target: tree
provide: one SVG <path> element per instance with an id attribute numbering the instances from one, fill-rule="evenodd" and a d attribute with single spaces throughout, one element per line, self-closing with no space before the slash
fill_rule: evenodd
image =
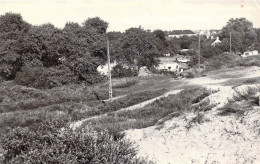
<path id="1" fill-rule="evenodd" d="M 105 34 L 108 27 L 108 23 L 104 21 L 98 17 L 94 17 L 96 18 L 91 18 L 87 20 L 83 23 L 83 27 L 89 27 L 89 26 L 94 28 L 95 29 L 96 29 L 99 34 Z"/>
<path id="2" fill-rule="evenodd" d="M 169 52 L 168 47 L 167 41 L 166 40 L 166 36 L 165 32 L 164 32 L 161 30 L 157 30 L 153 31 L 153 36 L 154 34 L 156 41 L 155 39 L 155 44 L 158 50 L 161 54 L 164 54 Z"/>
<path id="3" fill-rule="evenodd" d="M 184 35 L 185 36 L 180 37 L 181 42 L 180 45 L 181 49 L 189 49 L 192 42 L 192 38 L 188 36 Z"/>
<path id="4" fill-rule="evenodd" d="M 205 47 L 201 49 L 201 51 L 202 57 L 207 58 L 208 58 L 208 59 L 213 57 L 216 56 L 217 56 L 223 53 L 221 49 L 220 49 L 216 47 L 212 46 L 210 47 Z"/>
<path id="5" fill-rule="evenodd" d="M 233 19 L 233 18 L 228 21 L 226 26 L 223 27 L 220 35 L 220 39 L 223 40 L 223 39 L 226 40 L 230 37 L 230 33 L 231 31 L 231 35 L 232 51 L 238 52 L 236 51 L 242 52 L 248 49 L 255 41 L 257 36 L 253 28 L 253 26 L 252 22 L 249 21 L 244 18 L 239 18 Z"/>
<path id="6" fill-rule="evenodd" d="M 126 59 L 131 63 L 136 63 L 138 70 L 143 66 L 147 66 L 149 69 L 157 65 L 159 61 L 158 62 L 157 56 L 158 58 L 159 54 L 158 50 L 155 45 L 155 39 L 154 35 L 150 32 L 144 30 L 140 27 L 138 28 L 131 28 L 127 30 L 126 31 L 124 37 L 123 49 L 123 53 Z"/>
<path id="7" fill-rule="evenodd" d="M 165 41 L 166 40 L 166 36 L 165 32 L 161 31 L 163 30 L 156 29 L 158 30 L 154 30 L 153 33 L 155 36 L 156 37 L 160 39 L 161 40 Z"/>
<path id="8" fill-rule="evenodd" d="M 16 72 L 20 70 L 22 66 L 22 62 L 21 55 L 23 52 L 23 46 L 24 38 L 30 28 L 30 25 L 24 21 L 23 20 L 20 14 L 9 13 L 5 13 L 7 14 L 0 16 L 0 53 L 1 51 L 0 58 L 0 73 L 1 79 L 9 80 L 13 80 L 16 76 Z"/>
<path id="9" fill-rule="evenodd" d="M 255 31 L 257 36 L 256 37 L 256 41 L 260 43 L 260 28 L 256 28 L 254 29 Z"/>

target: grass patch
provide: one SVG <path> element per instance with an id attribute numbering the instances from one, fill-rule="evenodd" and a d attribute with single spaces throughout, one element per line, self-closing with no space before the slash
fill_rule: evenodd
<path id="1" fill-rule="evenodd" d="M 260 88 L 254 87 L 248 87 L 247 89 L 242 92 L 240 92 L 236 91 L 232 100 L 229 100 L 229 103 L 224 106 L 223 108 L 219 109 L 219 111 L 218 115 L 222 116 L 235 115 L 239 117 L 243 116 L 246 111 L 254 109 L 253 108 L 253 106 L 259 106 L 259 98 Z"/>
<path id="2" fill-rule="evenodd" d="M 113 100 L 115 101 L 109 102 L 109 101 L 90 111 L 88 111 L 88 116 L 91 116 L 103 114 L 109 112 L 117 111 L 118 110 L 124 108 L 141 103 L 142 102 L 146 101 L 159 96 L 163 94 L 168 90 L 165 89 L 159 89 L 161 90 L 156 90 L 142 91 L 134 93 L 131 93 L 119 99 Z"/>
<path id="3" fill-rule="evenodd" d="M 260 82 L 260 77 L 256 77 L 252 78 L 242 78 L 244 79 L 237 78 L 231 79 L 223 83 L 223 85 L 229 86 L 233 86 L 233 88 L 237 88 L 236 87 L 246 84 L 245 85 L 255 84 L 259 84 Z"/>
<path id="4" fill-rule="evenodd" d="M 162 124 L 166 121 L 174 117 L 177 117 L 181 115 L 186 112 L 190 112 L 194 111 L 193 103 L 204 98 L 213 92 L 200 87 L 199 88 L 184 90 L 177 94 L 168 96 L 155 101 L 155 102 L 140 109 L 136 110 L 117 112 L 119 113 L 109 113 L 106 116 L 88 121 L 91 122 L 94 128 L 101 129 L 106 128 L 112 133 L 116 134 L 119 132 L 129 129 L 136 129 L 148 127 L 157 124 Z"/>
<path id="5" fill-rule="evenodd" d="M 223 116 L 228 116 L 232 114 L 234 114 L 238 116 L 242 116 L 244 115 L 244 111 L 238 104 L 234 103 L 232 103 L 225 105 L 221 110 L 220 108 L 220 113 L 219 111 L 218 115 Z"/>

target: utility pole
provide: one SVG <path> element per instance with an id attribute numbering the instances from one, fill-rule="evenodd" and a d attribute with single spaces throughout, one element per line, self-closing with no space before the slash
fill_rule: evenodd
<path id="1" fill-rule="evenodd" d="M 231 53 L 231 28 L 230 30 L 230 55 Z"/>
<path id="2" fill-rule="evenodd" d="M 108 75 L 109 89 L 109 99 L 111 102 L 112 98 L 112 84 L 111 71 L 110 60 L 109 45 L 109 40 L 107 40 L 107 52 L 108 62 L 107 60 L 108 64 Z"/>
<path id="3" fill-rule="evenodd" d="M 201 30 L 199 33 L 198 46 L 198 67 L 200 70 L 200 36 Z"/>

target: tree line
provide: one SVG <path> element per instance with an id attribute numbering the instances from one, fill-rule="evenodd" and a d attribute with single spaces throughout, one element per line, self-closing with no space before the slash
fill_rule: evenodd
<path id="1" fill-rule="evenodd" d="M 98 17 L 88 19 L 81 24 L 71 22 L 67 22 L 62 30 L 49 23 L 37 26 L 31 24 L 23 20 L 21 14 L 9 13 L 0 16 L 0 81 L 9 80 L 13 80 L 20 84 L 41 88 L 41 87 L 48 88 L 71 83 L 81 83 L 94 84 L 101 81 L 104 78 L 97 71 L 98 66 L 106 63 L 107 59 L 107 49 L 106 44 L 109 39 L 111 46 L 111 57 L 112 61 L 116 60 L 121 65 L 129 65 L 128 72 L 138 71 L 143 65 L 150 69 L 154 68 L 159 62 L 158 57 L 166 53 L 175 54 L 180 53 L 179 49 L 193 49 L 183 54 L 195 57 L 198 49 L 198 36 L 185 36 L 168 40 L 165 32 L 161 30 L 156 30 L 152 32 L 149 30 L 145 30 L 141 27 L 128 29 L 124 32 L 107 32 L 108 23 Z M 238 19 L 230 19 L 226 26 L 221 29 L 220 38 L 222 43 L 215 48 L 202 47 L 202 54 L 207 58 L 215 54 L 219 54 L 229 49 L 229 44 L 228 40 L 230 30 L 232 33 L 232 50 L 235 52 L 239 51 L 241 52 L 249 48 L 254 49 L 260 49 L 260 29 L 254 29 L 252 23 L 244 18 Z M 202 37 L 201 42 L 207 39 Z"/>

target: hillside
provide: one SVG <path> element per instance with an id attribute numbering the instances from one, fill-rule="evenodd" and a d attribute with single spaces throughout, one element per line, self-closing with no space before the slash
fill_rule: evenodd
<path id="1" fill-rule="evenodd" d="M 247 69 L 225 72 L 223 69 L 222 72 L 211 77 L 227 76 L 225 78 L 215 79 L 202 78 L 190 80 L 191 84 L 196 82 L 205 87 L 216 90 L 217 89 L 216 93 L 211 94 L 192 106 L 200 106 L 200 109 L 191 111 L 185 111 L 182 115 L 176 116 L 162 123 L 142 129 L 129 130 L 125 131 L 127 138 L 135 142 L 139 149 L 139 156 L 147 157 L 156 163 L 162 164 L 169 163 L 198 163 L 260 163 L 259 155 L 260 151 L 259 146 L 259 138 L 260 131 L 259 126 L 260 112 L 259 102 L 260 88 L 259 81 L 255 84 L 249 84 L 255 80 L 243 80 L 247 78 L 256 78 L 259 80 L 260 75 L 259 68 Z M 233 81 L 231 86 L 229 81 Z"/>
<path id="2" fill-rule="evenodd" d="M 106 129 L 116 140 L 124 138 L 131 141 L 135 141 L 138 146 L 138 157 L 146 157 L 156 163 L 161 163 L 182 160 L 189 164 L 191 160 L 196 163 L 205 162 L 218 162 L 222 163 L 230 159 L 239 163 L 251 161 L 256 164 L 259 160 L 257 157 L 259 140 L 259 125 L 258 121 L 260 116 L 257 95 L 259 91 L 260 71 L 259 67 L 253 67 L 242 67 L 228 68 L 215 71 L 207 72 L 205 77 L 190 79 L 182 79 L 176 80 L 166 76 L 154 76 L 113 79 L 113 88 L 114 98 L 112 102 L 106 101 L 108 94 L 107 90 L 108 84 L 104 82 L 91 87 L 80 84 L 69 85 L 47 89 L 39 89 L 22 86 L 12 81 L 1 83 L 0 91 L 1 95 L 0 110 L 0 118 L 1 134 L 8 134 L 9 128 L 21 127 L 36 130 L 43 124 L 50 121 L 60 121 L 59 127 L 69 126 L 76 131 L 90 125 L 97 131 Z M 227 144 L 232 147 L 225 150 Z M 251 89 L 245 90 L 248 86 Z"/>

